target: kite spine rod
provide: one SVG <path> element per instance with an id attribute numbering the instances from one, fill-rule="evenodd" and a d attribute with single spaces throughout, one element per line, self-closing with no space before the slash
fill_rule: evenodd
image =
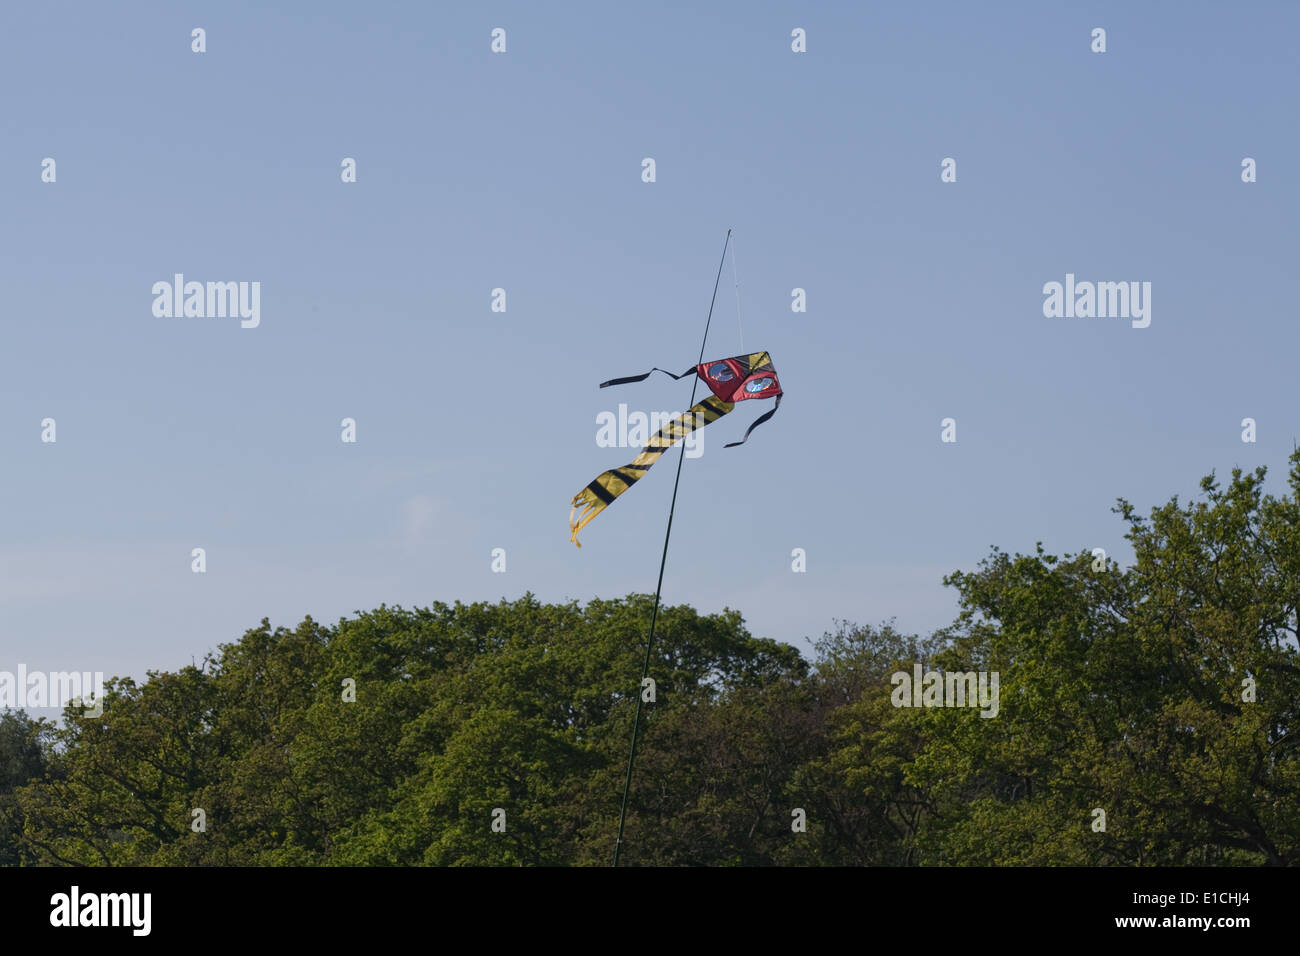
<path id="1" fill-rule="evenodd" d="M 685 452 L 685 441 L 681 447 L 669 512 L 645 655 L 641 680 L 636 689 L 636 706 L 633 731 L 622 798 L 613 864 L 616 868 L 619 863 L 642 707 L 644 686 L 649 669 L 658 610 L 675 506 Z M 724 247 L 718 269 L 697 365 L 703 362 L 712 314 L 732 232 L 730 228 L 724 241 Z M 699 377 L 695 376 L 693 383 L 690 406 L 694 406 Z"/>

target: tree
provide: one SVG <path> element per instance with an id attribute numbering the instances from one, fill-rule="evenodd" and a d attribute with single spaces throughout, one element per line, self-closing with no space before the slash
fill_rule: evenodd
<path id="1" fill-rule="evenodd" d="M 629 865 L 1297 865 L 1300 860 L 1300 460 L 1297 451 L 1284 497 L 1263 493 L 1264 470 L 1201 481 L 1201 499 L 1184 506 L 1175 497 L 1146 516 L 1118 500 L 1135 558 L 1131 567 L 1096 563 L 1091 552 L 1008 554 L 995 547 L 977 567 L 944 578 L 960 597 L 954 624 L 927 637 L 843 623 L 817 643 L 810 663 L 793 647 L 750 635 L 736 610 L 703 616 L 687 606 L 661 608 L 622 857 Z M 529 595 L 511 602 L 377 608 L 327 626 L 306 618 L 293 629 L 262 624 L 188 668 L 108 682 L 101 717 L 70 705 L 60 727 L 16 713 L 0 714 L 0 863 L 73 865 L 604 865 L 611 860 L 633 719 L 652 598 L 637 593 L 622 599 L 546 605 Z M 902 706 L 895 684 L 918 668 L 957 685 L 958 675 L 998 676 L 996 706 Z"/>
<path id="2" fill-rule="evenodd" d="M 19 843 L 19 837 L 23 829 L 23 817 L 15 795 L 16 788 L 45 777 L 49 770 L 49 754 L 53 725 L 47 721 L 31 718 L 22 710 L 0 713 L 0 866 L 9 866 L 32 862 L 33 858 Z"/>

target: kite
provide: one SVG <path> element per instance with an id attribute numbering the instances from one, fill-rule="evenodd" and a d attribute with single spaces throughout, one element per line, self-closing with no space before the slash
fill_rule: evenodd
<path id="1" fill-rule="evenodd" d="M 570 519 L 571 540 L 580 547 L 576 536 L 590 521 L 636 482 L 674 444 L 733 410 L 737 403 L 745 400 L 775 398 L 775 405 L 751 424 L 740 441 L 728 443 L 724 447 L 730 448 L 743 444 L 756 427 L 772 418 L 780 404 L 782 391 L 769 355 L 766 351 L 697 364 L 678 375 L 656 367 L 645 374 L 614 379 L 601 383 L 600 388 L 643 381 L 657 370 L 677 380 L 696 373 L 713 393 L 671 420 L 652 436 L 638 457 L 628 464 L 602 473 L 573 497 Z"/>

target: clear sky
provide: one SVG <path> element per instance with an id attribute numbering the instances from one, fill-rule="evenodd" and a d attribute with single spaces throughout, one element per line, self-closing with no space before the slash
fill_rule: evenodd
<path id="1" fill-rule="evenodd" d="M 1002 549 L 1106 550 L 1126 562 L 1117 495 L 1141 507 L 1192 494 L 1202 473 L 1266 464 L 1279 491 L 1297 424 L 1297 6 L 1292 3 L 493 4 L 305 3 L 223 3 L 6 4 L 0 36 L 0 274 L 4 295 L 0 385 L 0 666 L 131 674 L 182 665 L 260 622 L 328 621 L 374 607 L 537 596 L 545 602 L 654 591 L 676 451 L 569 543 L 569 499 L 602 470 L 631 461 L 639 449 L 598 447 L 596 417 L 605 410 L 682 411 L 692 386 L 662 377 L 602 392 L 601 380 L 695 362 L 725 233 L 734 228 L 741 323 L 728 259 L 705 357 L 768 349 L 786 392 L 780 412 L 741 448 L 722 449 L 771 403 L 748 402 L 703 432 L 704 455 L 685 462 L 664 589 L 666 603 L 741 610 L 753 632 L 806 647 L 840 618 L 926 632 L 951 620 L 956 602 L 940 577 Z M 242 329 L 238 319 L 155 317 L 153 286 L 178 272 L 188 280 L 260 282 L 260 326 Z M 1151 282 L 1150 327 L 1115 318 L 1045 318 L 1043 285 L 1076 280 Z M 194 547 L 206 548 L 207 573 L 191 573 Z M 1258 182 L 1242 183 L 1242 158 L 1256 160 Z M 340 441 L 343 418 L 356 419 L 357 442 Z M 1257 442 L 1241 442 L 1244 417 L 1257 420 Z M 356 159 L 357 182 L 341 182 L 343 158 Z M 206 53 L 191 52 L 193 27 L 206 30 Z M 1106 29 L 1106 53 L 1091 52 L 1093 28 Z M 806 573 L 791 571 L 792 548 L 806 550 Z M 806 289 L 807 312 L 791 311 L 793 288 Z M 492 549 L 506 549 L 506 573 L 492 572 Z M 56 443 L 41 442 L 44 418 L 56 419 Z M 492 312 L 492 289 L 506 289 L 506 312 Z M 506 53 L 490 50 L 495 27 L 506 30 Z M 956 419 L 956 443 L 940 441 L 946 417 Z M 791 51 L 793 29 L 806 30 L 806 53 Z M 941 161 L 951 157 L 958 180 L 941 183 Z M 41 182 L 44 158 L 56 160 L 56 182 Z"/>

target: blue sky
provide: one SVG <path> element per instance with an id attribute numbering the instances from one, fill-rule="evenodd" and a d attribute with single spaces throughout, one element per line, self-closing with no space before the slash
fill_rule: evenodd
<path id="1" fill-rule="evenodd" d="M 629 462 L 639 450 L 596 446 L 601 411 L 685 409 L 690 380 L 596 389 L 605 378 L 694 363 L 725 233 L 734 228 L 744 347 L 728 259 L 705 357 L 768 349 L 787 392 L 779 413 L 741 448 L 725 449 L 768 404 L 752 402 L 704 431 L 704 455 L 685 463 L 664 590 L 666 603 L 742 610 L 753 633 L 807 646 L 840 618 L 931 631 L 956 611 L 941 576 L 1003 550 L 1102 548 L 1126 561 L 1117 495 L 1141 507 L 1192 494 L 1202 473 L 1266 464 L 1278 491 L 1294 439 L 1297 90 L 1295 4 L 1249 4 L 711 4 L 300 4 L 294 13 L 229 2 L 10 5 L 0 34 L 3 348 L 0 352 L 0 666 L 130 673 L 181 666 L 259 622 L 333 621 L 360 608 L 537 596 L 548 601 L 653 591 L 676 452 L 569 544 L 569 499 L 601 470 Z M 1151 282 L 1151 324 L 1044 317 L 1042 285 L 1070 273 L 1080 280 Z M 261 320 L 154 317 L 152 286 L 180 272 L 189 280 L 261 282 Z M 358 182 L 340 182 L 342 158 L 357 159 Z M 207 573 L 190 573 L 193 547 L 206 548 Z M 1090 52 L 1092 28 L 1107 30 L 1107 53 Z M 357 443 L 340 442 L 342 418 L 357 420 Z M 1242 157 L 1257 160 L 1258 182 L 1241 182 Z M 1240 421 L 1257 419 L 1258 442 L 1242 443 Z M 944 157 L 957 160 L 957 182 L 939 181 Z M 939 441 L 944 417 L 957 420 L 957 442 Z M 491 549 L 506 549 L 507 572 L 491 572 Z M 793 28 L 807 30 L 807 53 L 791 52 Z M 40 442 L 45 417 L 57 420 L 57 443 Z M 191 52 L 192 28 L 206 29 L 206 53 Z M 506 29 L 506 53 L 489 50 L 494 27 Z M 41 182 L 43 158 L 56 159 L 57 182 Z M 806 289 L 807 312 L 791 312 L 793 288 Z M 794 547 L 806 549 L 807 572 L 791 572 Z M 507 290 L 507 312 L 489 310 L 496 287 Z M 642 182 L 642 158 L 656 160 L 656 182 Z"/>

